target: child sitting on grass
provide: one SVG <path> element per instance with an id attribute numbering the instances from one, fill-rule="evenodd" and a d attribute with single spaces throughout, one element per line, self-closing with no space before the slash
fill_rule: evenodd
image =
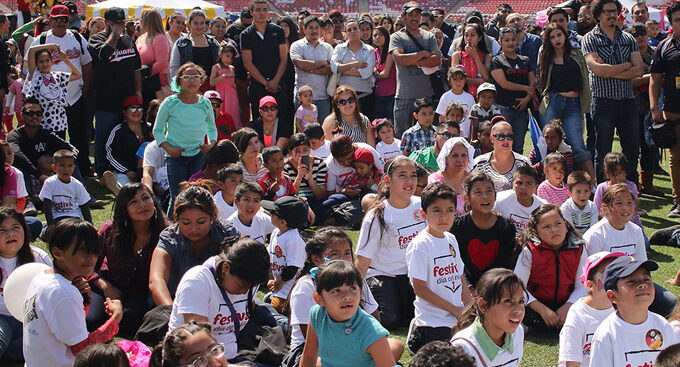
<path id="1" fill-rule="evenodd" d="M 219 170 L 217 174 L 217 179 L 220 190 L 214 196 L 214 200 L 218 210 L 218 217 L 225 220 L 237 211 L 234 205 L 234 198 L 236 187 L 243 182 L 243 170 L 238 164 L 232 164 Z"/>
<path id="2" fill-rule="evenodd" d="M 299 185 L 303 177 L 302 175 L 298 175 L 295 182 L 283 173 L 285 163 L 282 149 L 277 146 L 272 146 L 264 149 L 262 153 L 263 164 L 269 171 L 258 182 L 262 188 L 264 193 L 264 197 L 269 200 L 276 200 L 285 196 L 295 195 L 298 191 L 294 188 Z"/>
<path id="3" fill-rule="evenodd" d="M 73 152 L 64 149 L 54 152 L 52 168 L 57 173 L 45 180 L 39 196 L 43 203 L 43 208 L 48 226 L 52 225 L 62 218 L 82 218 L 92 224 L 92 218 L 88 204 L 90 200 L 90 196 L 85 187 L 82 183 L 72 176 L 75 168 L 75 158 Z"/>
<path id="4" fill-rule="evenodd" d="M 567 185 L 570 198 L 562 204 L 560 208 L 566 220 L 574 226 L 582 235 L 599 220 L 599 210 L 590 199 L 592 189 L 590 185 L 591 179 L 590 175 L 584 171 L 573 171 L 567 178 Z"/>
<path id="5" fill-rule="evenodd" d="M 559 153 L 549 153 L 543 161 L 543 167 L 546 180 L 544 181 L 538 186 L 537 193 L 539 197 L 547 201 L 548 203 L 560 206 L 569 198 L 568 188 L 565 184 L 566 159 Z"/>

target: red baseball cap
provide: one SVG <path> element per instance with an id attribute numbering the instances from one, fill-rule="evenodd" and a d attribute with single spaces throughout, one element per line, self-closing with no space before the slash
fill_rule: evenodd
<path id="1" fill-rule="evenodd" d="M 278 104 L 275 98 L 272 96 L 267 95 L 267 96 L 262 97 L 259 102 L 259 106 L 260 108 L 268 104 L 271 104 L 278 105 Z"/>
<path id="2" fill-rule="evenodd" d="M 49 14 L 50 18 L 65 17 L 69 17 L 70 13 L 70 11 L 68 7 L 64 5 L 59 4 L 52 7 Z"/>
<path id="3" fill-rule="evenodd" d="M 123 108 L 126 108 L 132 105 L 138 105 L 142 106 L 143 104 L 143 102 L 141 98 L 135 95 L 134 96 L 130 96 L 125 99 L 123 104 Z"/>
<path id="4" fill-rule="evenodd" d="M 358 148 L 354 150 L 353 159 L 353 161 L 368 163 L 374 163 L 374 157 L 372 153 L 368 149 L 364 148 Z"/>

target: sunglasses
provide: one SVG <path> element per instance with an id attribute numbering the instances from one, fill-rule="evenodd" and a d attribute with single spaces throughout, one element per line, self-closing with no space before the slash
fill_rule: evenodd
<path id="1" fill-rule="evenodd" d="M 513 134 L 515 133 L 502 134 L 504 133 L 498 133 L 493 135 L 498 141 L 510 140 L 514 140 L 515 135 Z"/>
<path id="2" fill-rule="evenodd" d="M 195 80 L 199 80 L 203 79 L 203 76 L 199 74 L 194 74 L 190 75 L 183 75 L 179 77 L 182 80 L 186 81 Z"/>
<path id="3" fill-rule="evenodd" d="M 25 116 L 31 117 L 32 116 L 42 116 L 43 114 L 44 113 L 40 110 L 24 110 L 23 112 L 22 110 L 22 115 Z"/>
<path id="4" fill-rule="evenodd" d="M 346 99 L 338 99 L 337 104 L 340 106 L 344 106 L 347 104 L 354 104 L 356 101 L 355 96 L 354 98 L 353 96 Z"/>
<path id="5" fill-rule="evenodd" d="M 214 109 L 215 108 L 220 108 L 222 103 L 220 102 L 211 102 L 211 103 Z"/>
<path id="6" fill-rule="evenodd" d="M 57 23 L 69 23 L 69 18 L 67 17 L 58 17 L 56 18 L 52 18 L 53 21 Z"/>
<path id="7" fill-rule="evenodd" d="M 454 133 L 446 132 L 447 131 L 440 133 L 436 134 L 444 138 L 449 139 L 454 137 L 458 137 L 458 135 Z"/>
<path id="8" fill-rule="evenodd" d="M 271 111 L 273 112 L 278 110 L 278 106 L 274 105 L 270 105 L 272 106 L 264 106 L 259 108 L 264 112 L 268 112 Z"/>
<path id="9" fill-rule="evenodd" d="M 139 106 L 141 107 L 128 107 L 128 110 L 131 112 L 141 112 L 143 111 L 143 107 Z"/>
<path id="10" fill-rule="evenodd" d="M 336 24 L 343 23 L 344 21 L 343 19 L 338 17 L 334 17 L 332 20 L 333 23 Z"/>
<path id="11" fill-rule="evenodd" d="M 580 14 L 579 13 L 578 18 L 585 18 L 587 20 L 591 19 L 593 17 L 589 14 Z"/>

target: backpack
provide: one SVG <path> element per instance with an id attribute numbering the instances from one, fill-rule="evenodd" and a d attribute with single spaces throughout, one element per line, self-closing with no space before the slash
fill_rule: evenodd
<path id="1" fill-rule="evenodd" d="M 82 37 L 79 32 L 75 31 L 71 29 L 66 30 L 71 33 L 79 44 L 81 52 L 81 55 L 85 53 L 82 44 Z M 47 35 L 46 36 L 46 32 L 44 32 L 40 35 L 39 39 L 39 43 L 42 45 L 45 44 Z"/>

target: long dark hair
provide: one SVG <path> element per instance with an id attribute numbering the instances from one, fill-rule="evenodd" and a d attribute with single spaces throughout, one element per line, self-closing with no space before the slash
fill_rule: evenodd
<path id="1" fill-rule="evenodd" d="M 501 268 L 495 268 L 487 271 L 483 274 L 477 283 L 476 288 L 476 297 L 465 309 L 459 318 L 453 332 L 454 334 L 459 331 L 468 327 L 478 318 L 484 323 L 484 315 L 479 309 L 477 300 L 481 299 L 485 301 L 487 307 L 500 303 L 507 291 L 511 296 L 518 289 L 525 290 L 524 284 L 514 272 L 510 270 Z"/>
<path id="2" fill-rule="evenodd" d="M 20 224 L 24 233 L 24 240 L 22 245 L 17 254 L 17 261 L 16 263 L 17 267 L 27 263 L 35 262 L 35 257 L 30 246 L 30 232 L 24 218 L 23 214 L 17 212 L 13 209 L 8 207 L 0 207 L 0 224 L 7 219 L 13 219 Z M 3 280 L 3 273 L 0 271 L 0 284 Z"/>
<path id="3" fill-rule="evenodd" d="M 216 275 L 219 281 L 223 282 L 221 269 L 226 263 L 230 264 L 229 273 L 236 277 L 255 285 L 263 283 L 269 279 L 270 270 L 269 261 L 269 254 L 266 248 L 261 243 L 249 238 L 241 238 L 234 242 L 232 238 L 227 237 L 221 242 L 222 250 L 216 262 Z"/>
<path id="4" fill-rule="evenodd" d="M 194 182 L 184 182 L 180 191 L 175 200 L 173 211 L 173 217 L 178 218 L 181 214 L 183 212 L 189 209 L 197 209 L 209 215 L 213 221 L 217 218 L 217 210 L 211 191 L 208 180 L 199 180 Z"/>
<path id="5" fill-rule="evenodd" d="M 287 41 L 289 45 L 298 40 L 299 39 L 299 35 L 297 25 L 293 19 L 289 17 L 281 17 L 276 20 L 276 24 L 280 26 L 282 23 L 286 23 L 289 29 L 289 35 Z"/>
<path id="6" fill-rule="evenodd" d="M 73 367 L 88 367 L 92 366 L 103 367 L 130 367 L 129 360 L 125 352 L 118 346 L 112 343 L 104 343 L 91 345 L 81 351 L 75 359 Z"/>
<path id="7" fill-rule="evenodd" d="M 572 224 L 565 220 L 563 215 L 559 207 L 553 204 L 543 204 L 532 211 L 526 227 L 520 234 L 517 239 L 518 241 L 518 249 L 526 246 L 529 242 L 542 241 L 538 236 L 537 233 L 538 222 L 542 216 L 554 210 L 556 211 L 565 223 L 567 229 L 567 233 L 565 237 L 565 243 L 569 238 L 571 236 L 575 236 L 580 239 L 581 237 Z"/>
<path id="8" fill-rule="evenodd" d="M 121 188 L 114 205 L 113 214 L 113 221 L 109 237 L 111 252 L 121 258 L 132 258 L 135 256 L 134 251 L 134 247 L 137 237 L 135 232 L 127 210 L 127 204 L 132 200 L 139 191 L 146 191 L 152 198 L 154 205 L 154 213 L 149 222 L 149 228 L 151 235 L 148 243 L 155 245 L 158 241 L 160 233 L 165 229 L 167 222 L 160 203 L 154 195 L 144 184 L 138 182 L 136 183 L 128 183 Z"/>
<path id="9" fill-rule="evenodd" d="M 338 104 L 341 94 L 346 92 L 351 94 L 355 100 L 355 106 L 354 117 L 362 133 L 367 134 L 367 129 L 365 125 L 361 116 L 361 112 L 360 103 L 358 96 L 356 92 L 351 86 L 345 85 L 341 85 L 337 87 L 337 88 L 332 98 L 331 106 L 334 119 L 337 128 L 340 126 L 340 120 L 342 117 Z"/>
<path id="10" fill-rule="evenodd" d="M 554 31 L 559 31 L 563 33 L 565 37 L 563 58 L 565 65 L 571 54 L 571 44 L 569 40 L 569 35 L 563 28 L 549 24 L 545 27 L 543 34 L 543 47 L 541 53 L 541 63 L 539 66 L 539 88 L 542 92 L 546 87 L 549 76 L 547 75 L 549 66 L 553 63 L 553 58 L 555 55 L 555 50 L 550 40 L 551 33 Z"/>
<path id="11" fill-rule="evenodd" d="M 383 64 L 386 63 L 387 58 L 389 54 L 388 52 L 390 39 L 390 34 L 388 30 L 384 27 L 383 26 L 379 26 L 374 29 L 380 31 L 383 35 L 385 39 L 385 43 L 380 51 L 380 60 L 379 64 Z"/>
<path id="12" fill-rule="evenodd" d="M 466 46 L 464 39 L 465 29 L 469 27 L 474 28 L 480 38 L 478 42 L 477 47 L 485 55 L 490 53 L 488 52 L 484 35 L 485 35 L 484 31 L 480 25 L 476 23 L 468 23 L 463 29 L 463 37 L 459 45 L 459 51 L 464 51 Z"/>

